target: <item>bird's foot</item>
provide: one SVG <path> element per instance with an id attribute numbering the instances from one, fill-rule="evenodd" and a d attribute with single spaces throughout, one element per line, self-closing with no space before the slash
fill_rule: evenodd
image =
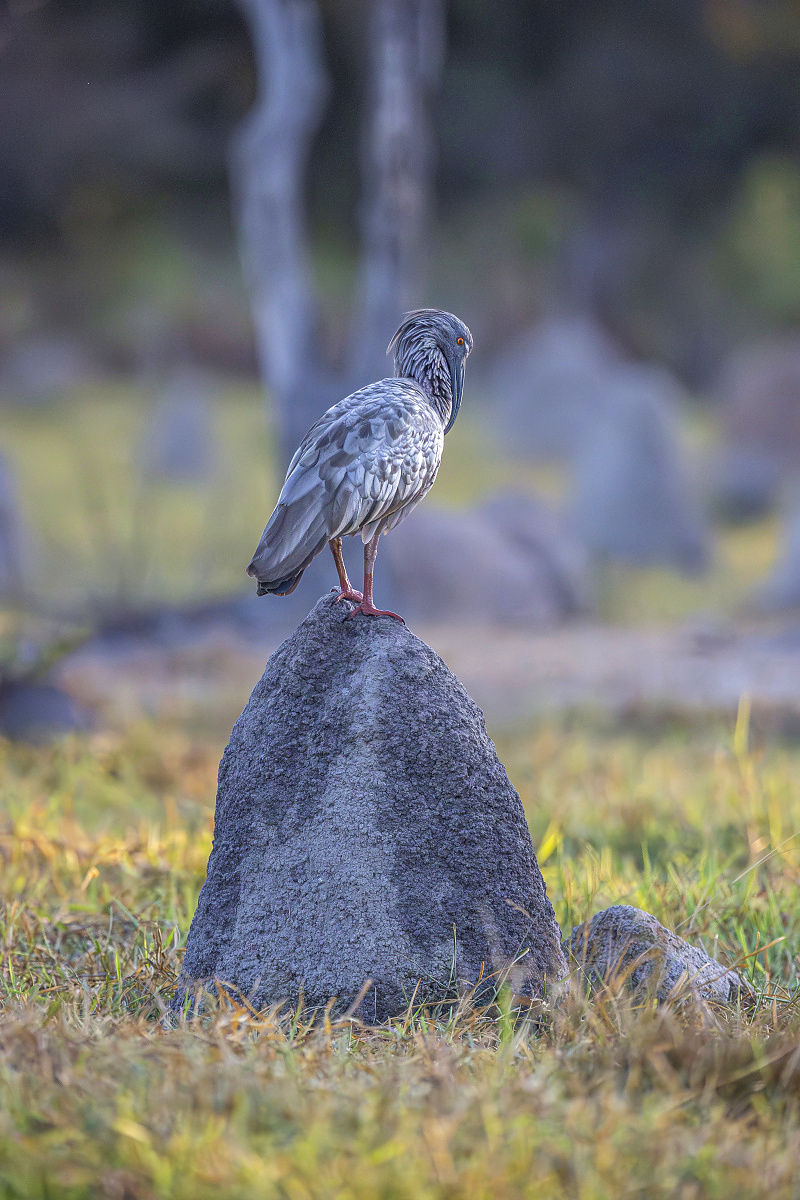
<path id="1" fill-rule="evenodd" d="M 334 604 L 342 600 L 347 600 L 359 604 L 363 601 L 363 594 L 352 588 L 346 589 L 331 588 L 332 592 L 338 592 Z"/>
<path id="2" fill-rule="evenodd" d="M 348 619 L 352 618 L 359 614 L 374 616 L 389 616 L 405 624 L 403 618 L 397 614 L 391 611 L 378 609 L 368 600 L 362 599 L 360 603 L 348 614 Z"/>

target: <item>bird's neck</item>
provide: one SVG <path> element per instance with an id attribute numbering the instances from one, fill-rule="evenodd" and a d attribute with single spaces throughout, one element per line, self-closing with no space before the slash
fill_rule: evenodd
<path id="1" fill-rule="evenodd" d="M 429 402 L 445 427 L 449 421 L 452 408 L 452 392 L 450 372 L 443 354 L 435 345 L 423 354 L 414 353 L 395 358 L 395 372 L 398 376 L 412 379 L 422 388 Z"/>

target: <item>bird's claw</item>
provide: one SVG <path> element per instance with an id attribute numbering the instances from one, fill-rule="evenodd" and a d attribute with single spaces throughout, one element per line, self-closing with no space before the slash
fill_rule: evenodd
<path id="1" fill-rule="evenodd" d="M 374 616 L 389 616 L 405 624 L 404 620 L 400 615 L 388 610 L 379 610 L 374 605 L 362 599 L 360 603 L 349 613 L 346 619 L 350 619 L 359 614 Z"/>
<path id="2" fill-rule="evenodd" d="M 342 589 L 332 588 L 331 591 L 339 593 L 334 602 L 337 603 L 342 600 L 347 600 L 359 605 L 363 600 L 363 594 L 353 589 Z"/>

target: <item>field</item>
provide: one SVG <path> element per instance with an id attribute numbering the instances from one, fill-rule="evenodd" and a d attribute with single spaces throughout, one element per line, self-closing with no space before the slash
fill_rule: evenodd
<path id="1" fill-rule="evenodd" d="M 637 903 L 748 974 L 759 999 L 747 1012 L 701 1016 L 637 1009 L 612 992 L 589 1005 L 579 989 L 537 1029 L 508 1007 L 409 1013 L 389 1028 L 368 1029 L 346 1020 L 312 1028 L 302 1012 L 255 1013 L 234 1001 L 205 1018 L 172 1028 L 162 1018 L 209 852 L 217 745 L 194 744 L 182 733 L 146 725 L 46 749 L 3 747 L 3 947 L 0 1034 L 0 1195 L 11 1197 L 148 1197 L 405 1198 L 798 1196 L 796 1166 L 800 1149 L 797 951 L 800 935 L 800 798 L 796 786 L 800 750 L 774 745 L 750 752 L 743 712 L 736 732 L 714 724 L 651 735 L 618 732 L 611 737 L 545 723 L 499 745 L 522 797 L 562 928 L 613 901 Z"/>
<path id="2" fill-rule="evenodd" d="M 755 1001 L 737 1013 L 656 1010 L 611 990 L 589 1003 L 579 985 L 535 1026 L 502 993 L 496 1007 L 477 1009 L 467 997 L 452 1009 L 410 1011 L 391 1025 L 372 1030 L 350 1020 L 313 1022 L 303 1011 L 254 1012 L 234 998 L 199 1020 L 175 1024 L 164 1018 L 210 849 L 216 769 L 226 731 L 164 721 L 132 721 L 43 749 L 1 744 L 0 1197 L 135 1200 L 157 1197 L 299 1200 L 551 1200 L 800 1196 L 800 1059 L 798 985 L 800 934 L 800 745 L 751 732 L 746 699 L 736 720 L 708 715 L 628 725 L 577 716 L 529 721 L 512 732 L 495 729 L 499 752 L 522 797 L 548 889 L 563 930 L 613 902 L 638 904 L 749 977 Z M 141 432 L 140 396 L 124 391 L 84 396 L 58 409 L 10 413 L 0 439 L 17 463 L 25 512 L 38 547 L 42 604 L 55 576 L 63 611 L 78 612 L 80 604 L 184 598 L 233 586 L 272 493 L 267 441 L 253 392 L 226 395 L 218 473 L 206 489 L 142 487 L 133 449 Z M 730 616 L 769 564 L 775 531 L 768 525 L 723 533 L 711 579 L 685 582 L 659 572 L 608 574 L 602 599 L 604 616 L 618 622 L 676 619 L 705 603 Z M 519 475 L 512 466 L 483 452 L 479 433 L 465 421 L 437 486 L 440 502 L 455 504 Z M 531 471 L 526 479 L 556 491 L 557 475 Z"/>

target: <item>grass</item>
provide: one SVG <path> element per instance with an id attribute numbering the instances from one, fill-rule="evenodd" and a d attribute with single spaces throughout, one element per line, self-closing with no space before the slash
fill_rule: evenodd
<path id="1" fill-rule="evenodd" d="M 749 749 L 745 706 L 735 734 L 717 725 L 601 736 L 588 725 L 532 727 L 499 744 L 523 801 L 562 928 L 617 900 L 641 905 L 747 973 L 759 996 L 753 1011 L 712 1016 L 637 1008 L 610 992 L 590 1005 L 578 992 L 537 1029 L 515 1017 L 506 1000 L 490 1011 L 464 1001 L 449 1013 L 410 1012 L 389 1026 L 371 1030 L 350 1021 L 312 1023 L 300 1012 L 253 1012 L 233 998 L 203 1019 L 171 1027 L 162 1020 L 209 853 L 218 744 L 193 742 L 179 731 L 147 724 L 38 749 L 0 745 L 0 777 L 3 781 L 0 1060 L 0 1197 L 274 1197 L 278 1200 L 565 1197 L 797 1197 L 796 1166 L 800 1145 L 800 1056 L 796 999 L 800 918 L 800 794 L 797 789 L 800 748 L 775 744 Z"/>

